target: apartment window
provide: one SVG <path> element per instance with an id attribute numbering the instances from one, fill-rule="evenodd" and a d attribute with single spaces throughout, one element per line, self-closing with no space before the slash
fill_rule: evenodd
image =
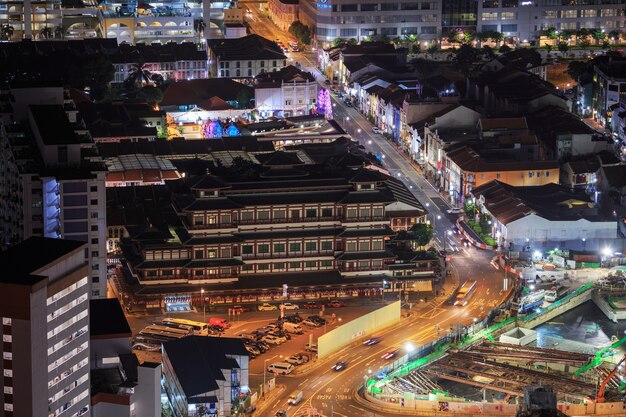
<path id="1" fill-rule="evenodd" d="M 292 100 L 285 100 L 285 105 L 287 106 L 291 106 L 292 104 Z"/>
<path id="2" fill-rule="evenodd" d="M 12 323 L 12 319 L 10 318 L 3 317 L 2 320 L 2 324 L 5 325 L 10 326 Z"/>
<path id="3" fill-rule="evenodd" d="M 96 205 L 98 204 L 98 200 L 96 199 L 91 199 L 90 202 L 91 205 Z"/>
<path id="4" fill-rule="evenodd" d="M 382 242 L 380 241 L 374 241 L 372 247 L 373 250 L 382 250 Z"/>
<path id="5" fill-rule="evenodd" d="M 274 244 L 273 251 L 275 253 L 281 253 L 285 252 L 285 244 L 281 243 L 277 244 Z"/>
<path id="6" fill-rule="evenodd" d="M 204 270 L 194 270 L 194 276 L 204 276 Z"/>
<path id="7" fill-rule="evenodd" d="M 371 213 L 369 208 L 361 208 L 360 211 L 360 217 L 363 218 L 367 218 L 371 216 Z"/>
<path id="8" fill-rule="evenodd" d="M 355 209 L 348 209 L 347 212 L 347 218 L 356 218 L 357 216 L 357 210 Z"/>
<path id="9" fill-rule="evenodd" d="M 419 10 L 419 3 L 417 2 L 409 2 L 405 3 L 401 3 L 401 10 Z"/>
<path id="10" fill-rule="evenodd" d="M 277 61 L 275 60 L 272 61 L 272 66 L 275 67 L 277 66 Z"/>
<path id="11" fill-rule="evenodd" d="M 98 219 L 98 212 L 91 212 L 91 218 L 94 219 Z"/>
<path id="12" fill-rule="evenodd" d="M 315 268 L 316 266 L 316 262 L 314 261 L 306 261 L 305 263 L 305 267 L 308 268 Z"/>
<path id="13" fill-rule="evenodd" d="M 285 263 L 275 263 L 273 268 L 276 270 L 280 270 L 285 269 Z"/>
<path id="14" fill-rule="evenodd" d="M 317 249 L 317 242 L 305 242 L 305 251 L 316 251 Z"/>
<path id="15" fill-rule="evenodd" d="M 361 11 L 375 11 L 378 9 L 378 5 L 376 4 L 361 4 Z"/>
<path id="16" fill-rule="evenodd" d="M 220 253 L 220 257 L 223 258 L 227 258 L 231 257 L 231 248 L 229 247 L 225 247 L 227 248 L 221 248 Z"/>
<path id="17" fill-rule="evenodd" d="M 301 244 L 299 243 L 290 243 L 289 246 L 289 251 L 292 252 L 300 252 L 301 250 Z"/>
<path id="18" fill-rule="evenodd" d="M 341 11 L 344 12 L 356 12 L 358 9 L 358 4 L 343 4 L 345 5 L 341 5 Z"/>
<path id="19" fill-rule="evenodd" d="M 99 256 L 99 252 L 97 251 L 92 251 L 91 254 L 92 257 L 97 257 Z"/>
<path id="20" fill-rule="evenodd" d="M 230 214 L 220 215 L 220 223 L 223 224 L 230 224 L 231 222 L 231 216 Z"/>
<path id="21" fill-rule="evenodd" d="M 536 174 L 537 177 L 540 177 L 541 176 L 541 172 L 539 171 L 537 171 Z"/>
<path id="22" fill-rule="evenodd" d="M 173 270 L 162 270 L 161 272 L 161 276 L 172 276 L 173 274 Z"/>
<path id="23" fill-rule="evenodd" d="M 554 10 L 544 10 L 543 13 L 543 18 L 548 19 L 553 19 L 557 18 L 557 12 Z"/>
<path id="24" fill-rule="evenodd" d="M 257 264 L 257 270 L 262 271 L 269 270 L 270 266 L 271 265 L 267 263 Z"/>
<path id="25" fill-rule="evenodd" d="M 359 251 L 369 251 L 370 249 L 370 242 L 368 241 L 362 241 L 360 242 L 359 243 Z"/>
<path id="26" fill-rule="evenodd" d="M 562 13 L 562 17 L 565 18 L 575 18 L 579 17 L 577 15 L 578 11 L 576 10 L 563 10 Z"/>
<path id="27" fill-rule="evenodd" d="M 194 253 L 194 258 L 197 259 L 204 259 L 204 250 L 195 250 Z"/>
<path id="28" fill-rule="evenodd" d="M 98 231 L 98 225 L 91 225 L 90 228 L 91 231 Z"/>
<path id="29" fill-rule="evenodd" d="M 249 221 L 249 220 L 253 220 L 253 212 L 249 211 L 246 211 L 241 213 L 241 219 Z"/>
<path id="30" fill-rule="evenodd" d="M 242 248 L 242 254 L 252 254 L 253 252 L 253 246 L 251 245 L 243 245 Z"/>
<path id="31" fill-rule="evenodd" d="M 515 12 L 502 12 L 501 15 L 501 20 L 513 20 L 517 19 L 517 13 Z"/>
<path id="32" fill-rule="evenodd" d="M 260 61 L 260 67 L 264 68 L 263 67 L 265 66 L 265 62 L 264 61 Z"/>
<path id="33" fill-rule="evenodd" d="M 289 264 L 289 268 L 292 269 L 300 269 L 301 267 L 301 262 L 290 262 Z"/>
<path id="34" fill-rule="evenodd" d="M 399 4 L 397 3 L 381 3 L 381 7 L 380 10 L 383 11 L 394 11 L 399 9 Z"/>
<path id="35" fill-rule="evenodd" d="M 597 15 L 597 10 L 593 9 L 585 9 L 587 10 L 582 10 L 582 17 L 596 17 Z"/>
<path id="36" fill-rule="evenodd" d="M 270 212 L 266 210 L 262 211 L 259 211 L 257 214 L 257 219 L 260 220 L 269 220 L 270 216 Z"/>
<path id="37" fill-rule="evenodd" d="M 484 21 L 487 20 L 497 20 L 498 18 L 498 13 L 496 12 L 483 12 L 482 15 L 481 19 Z"/>
<path id="38" fill-rule="evenodd" d="M 253 67 L 252 66 L 252 61 L 248 61 L 247 66 L 249 68 Z"/>
<path id="39" fill-rule="evenodd" d="M 617 11 L 616 9 L 601 9 L 601 16 L 604 17 L 611 17 L 618 16 Z"/>
<path id="40" fill-rule="evenodd" d="M 322 261 L 321 262 L 321 266 L 324 267 L 332 267 L 332 261 L 326 260 Z"/>
<path id="41" fill-rule="evenodd" d="M 322 209 L 321 210 L 321 217 L 326 218 L 332 217 L 332 209 L 330 208 L 324 208 Z"/>
<path id="42" fill-rule="evenodd" d="M 6 360 L 12 360 L 12 352 L 3 352 L 3 359 Z"/>
<path id="43" fill-rule="evenodd" d="M 91 267 L 92 270 L 95 271 L 99 270 L 99 264 L 92 264 Z"/>
<path id="44" fill-rule="evenodd" d="M 256 251 L 260 254 L 265 254 L 269 253 L 269 244 L 259 244 L 257 248 L 258 250 Z"/>
<path id="45" fill-rule="evenodd" d="M 344 38 L 348 38 L 357 37 L 357 29 L 349 28 L 345 28 L 347 29 L 340 29 L 340 36 Z"/>
<path id="46" fill-rule="evenodd" d="M 500 179 L 500 173 L 497 173 L 496 175 L 496 179 Z M 483 179 L 482 177 L 481 179 Z"/>
<path id="47" fill-rule="evenodd" d="M 217 258 L 217 250 L 213 249 L 209 249 L 207 252 L 207 257 L 210 259 Z"/>
<path id="48" fill-rule="evenodd" d="M 373 209 L 373 216 L 378 217 L 382 217 L 383 215 L 383 208 L 379 207 Z"/>
<path id="49" fill-rule="evenodd" d="M 305 212 L 305 217 L 308 218 L 313 218 L 317 217 L 317 210 L 315 209 L 306 209 Z"/>
<path id="50" fill-rule="evenodd" d="M 517 24 L 502 24 L 501 27 L 501 31 L 505 33 L 508 33 L 517 32 Z"/>
<path id="51" fill-rule="evenodd" d="M 93 278 L 92 276 L 92 283 L 99 283 L 100 281 L 99 277 L 98 276 L 94 276 Z"/>
<path id="52" fill-rule="evenodd" d="M 6 343 L 12 343 L 12 335 L 3 334 L 3 342 Z"/>
<path id="53" fill-rule="evenodd" d="M 356 247 L 356 242 L 348 242 L 346 245 L 346 251 L 348 252 L 352 252 L 356 251 L 357 245 Z"/>
<path id="54" fill-rule="evenodd" d="M 321 250 L 326 251 L 332 250 L 333 248 L 333 242 L 331 241 L 325 241 L 321 242 Z"/>
<path id="55" fill-rule="evenodd" d="M 274 212 L 274 219 L 285 219 L 286 217 L 286 211 L 284 210 L 277 210 L 275 211 Z"/>
<path id="56" fill-rule="evenodd" d="M 549 177 L 550 173 L 551 172 L 547 171 L 545 173 L 545 177 Z"/>

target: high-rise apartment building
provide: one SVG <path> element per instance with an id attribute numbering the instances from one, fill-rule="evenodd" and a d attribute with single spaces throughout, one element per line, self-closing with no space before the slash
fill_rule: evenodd
<path id="1" fill-rule="evenodd" d="M 623 32 L 625 27 L 624 0 L 533 0 L 529 1 L 521 0 L 482 0 L 477 3 L 478 7 L 477 30 L 481 32 L 496 31 L 519 42 L 524 42 L 536 39 L 547 29 L 553 28 L 559 31 L 570 31 L 574 33 L 582 29 L 598 29 L 608 34 L 614 31 Z"/>
<path id="2" fill-rule="evenodd" d="M 67 91 L 60 87 L 41 86 L 37 88 L 11 88 L 0 100 L 0 145 L 3 149 L 2 160 L 6 168 L 0 175 L 0 197 L 2 212 L 0 216 L 0 248 L 4 248 L 32 236 L 41 236 L 82 241 L 88 244 L 91 297 L 106 297 L 106 254 L 105 181 L 106 167 L 99 157 L 94 143 Z"/>
<path id="3" fill-rule="evenodd" d="M 0 315 L 2 322 L 2 363 L 3 391 L 0 395 L 0 417 L 75 417 L 89 414 L 90 389 L 89 366 L 89 284 L 88 249 L 85 243 L 76 241 L 38 237 L 32 237 L 0 254 Z"/>

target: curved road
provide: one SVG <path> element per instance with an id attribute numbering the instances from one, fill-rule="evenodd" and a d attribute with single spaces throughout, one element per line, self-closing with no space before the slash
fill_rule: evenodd
<path id="1" fill-rule="evenodd" d="M 308 409 L 315 408 L 325 416 L 381 416 L 392 415 L 365 409 L 351 397 L 354 389 L 370 372 L 374 373 L 390 362 L 380 358 L 385 352 L 404 347 L 407 341 L 418 347 L 435 339 L 458 324 L 472 325 L 474 318 L 481 318 L 501 302 L 504 295 L 503 288 L 504 272 L 493 267 L 490 262 L 495 253 L 474 248 L 465 248 L 457 241 L 460 251 L 450 256 L 452 285 L 456 286 L 468 279 L 476 279 L 480 285 L 466 307 L 457 307 L 445 303 L 445 296 L 416 305 L 411 317 L 402 319 L 401 324 L 387 331 L 382 342 L 370 347 L 359 345 L 345 349 L 304 375 L 277 376 L 277 384 L 285 385 L 285 390 L 277 397 L 273 397 L 268 407 L 263 406 L 263 416 L 273 416 L 279 409 L 286 409 L 288 417 L 299 416 Z M 369 152 L 384 155 L 383 162 L 390 174 L 404 182 L 429 212 L 429 217 L 435 226 L 435 241 L 437 246 L 443 249 L 445 238 L 456 216 L 450 216 L 445 213 L 449 206 L 442 197 L 423 177 L 397 148 L 378 134 L 372 133 L 372 126 L 359 112 L 333 97 L 334 107 L 334 117 L 354 139 L 358 140 Z M 272 40 L 279 39 L 285 42 L 292 37 L 277 28 L 265 14 L 261 13 L 257 2 L 245 2 L 241 6 L 252 10 L 247 16 L 253 32 Z M 322 85 L 325 78 L 316 68 L 315 53 L 292 53 L 288 56 L 302 65 L 303 69 L 314 74 Z M 290 394 L 297 391 L 303 391 L 303 402 L 295 406 L 287 406 L 286 401 Z M 338 360 L 348 361 L 348 368 L 337 373 L 329 368 Z M 255 382 L 262 381 L 262 373 L 250 376 Z M 454 234 L 451 239 L 458 238 Z"/>

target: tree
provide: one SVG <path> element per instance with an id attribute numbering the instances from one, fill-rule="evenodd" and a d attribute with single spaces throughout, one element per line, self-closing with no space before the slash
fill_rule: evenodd
<path id="1" fill-rule="evenodd" d="M 53 37 L 53 32 L 51 28 L 47 26 L 43 28 L 40 33 L 40 36 L 46 39 Z"/>
<path id="2" fill-rule="evenodd" d="M 591 35 L 595 41 L 596 43 L 597 46 L 601 40 L 605 38 L 605 33 L 600 29 L 592 29 L 591 31 Z"/>
<path id="3" fill-rule="evenodd" d="M 12 38 L 14 33 L 14 27 L 8 24 L 5 24 L 1 26 L 0 31 L 0 38 L 4 40 L 8 40 Z"/>
<path id="4" fill-rule="evenodd" d="M 476 38 L 477 38 L 479 42 L 484 42 L 491 38 L 490 34 L 492 33 L 490 32 L 480 32 L 476 33 Z"/>
<path id="5" fill-rule="evenodd" d="M 511 49 L 508 45 L 504 44 L 500 46 L 498 50 L 500 53 L 504 53 L 503 54 L 511 51 Z"/>
<path id="6" fill-rule="evenodd" d="M 342 45 L 346 43 L 346 40 L 342 38 L 335 38 L 333 41 L 333 46 L 338 46 Z"/>
<path id="7" fill-rule="evenodd" d="M 417 223 L 412 226 L 410 230 L 413 234 L 416 246 L 423 247 L 427 245 L 432 240 L 433 236 L 433 229 L 432 225 L 424 223 Z"/>
<path id="8" fill-rule="evenodd" d="M 500 32 L 495 31 L 493 32 L 492 33 L 492 38 L 496 43 L 496 45 L 499 45 L 504 39 L 504 34 Z"/>
<path id="9" fill-rule="evenodd" d="M 243 109 L 248 109 L 250 106 L 250 102 L 251 98 L 249 93 L 247 90 L 242 88 L 237 94 L 236 99 L 237 105 L 238 103 L 238 108 Z"/>
<path id="10" fill-rule="evenodd" d="M 495 53 L 493 49 L 493 48 L 488 45 L 483 45 L 482 48 L 482 54 L 484 55 L 486 59 L 490 60 L 494 58 L 495 58 Z"/>
<path id="11" fill-rule="evenodd" d="M 469 44 L 464 43 L 460 47 L 456 52 L 453 61 L 454 66 L 466 76 L 470 73 L 472 68 L 479 62 L 481 61 L 481 54 L 479 50 L 473 47 Z"/>
<path id="12" fill-rule="evenodd" d="M 136 96 L 137 98 L 141 99 L 150 104 L 156 104 L 162 101 L 163 97 L 163 93 L 161 89 L 157 87 L 147 85 L 149 86 L 142 87 L 139 91 Z"/>
<path id="13" fill-rule="evenodd" d="M 290 26 L 288 30 L 290 34 L 291 34 L 300 42 L 308 46 L 311 42 L 311 32 L 310 28 L 302 23 L 298 20 L 295 20 Z"/>
<path id="14" fill-rule="evenodd" d="M 434 52 L 435 54 L 438 50 L 438 48 L 436 44 L 430 44 L 427 49 L 427 53 L 431 55 L 431 57 L 434 56 Z"/>
<path id="15" fill-rule="evenodd" d="M 550 54 L 552 50 L 552 45 L 547 44 L 545 47 L 548 54 Z"/>
<path id="16" fill-rule="evenodd" d="M 358 42 L 355 38 L 351 38 L 347 41 L 347 45 L 352 46 L 357 45 L 358 43 Z"/>
<path id="17" fill-rule="evenodd" d="M 64 39 L 65 33 L 65 31 L 61 24 L 55 27 L 54 32 L 54 37 Z"/>
<path id="18" fill-rule="evenodd" d="M 567 73 L 576 81 L 578 80 L 581 75 L 591 70 L 591 66 L 588 62 L 578 61 L 571 61 L 568 65 Z"/>
<path id="19" fill-rule="evenodd" d="M 194 19 L 194 29 L 198 36 L 198 42 L 200 43 L 201 36 L 203 36 L 205 27 L 205 24 L 203 19 Z"/>
<path id="20" fill-rule="evenodd" d="M 559 42 L 558 47 L 559 52 L 560 52 L 563 54 L 567 53 L 569 50 L 569 45 L 565 42 Z"/>
<path id="21" fill-rule="evenodd" d="M 444 37 L 447 38 L 449 43 L 459 43 L 460 39 L 459 38 L 459 33 L 454 29 L 450 30 Z"/>
<path id="22" fill-rule="evenodd" d="M 411 53 L 414 54 L 419 54 L 421 50 L 419 43 L 416 43 L 411 46 Z"/>
<path id="23" fill-rule="evenodd" d="M 463 33 L 463 41 L 466 43 L 470 44 L 475 39 L 476 35 L 475 33 L 470 31 L 467 31 Z"/>
<path id="24" fill-rule="evenodd" d="M 155 83 L 152 78 L 152 73 L 147 69 L 146 64 L 136 63 L 132 67 L 127 78 L 124 82 L 125 86 L 130 89 L 133 88 L 141 88 L 147 85 L 152 85 L 153 87 Z"/>
<path id="25" fill-rule="evenodd" d="M 556 39 L 558 36 L 558 31 L 553 27 L 548 27 L 544 32 L 545 35 L 550 39 Z"/>

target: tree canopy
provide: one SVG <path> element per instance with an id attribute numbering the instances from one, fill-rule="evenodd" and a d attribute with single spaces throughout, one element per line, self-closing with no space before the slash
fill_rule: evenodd
<path id="1" fill-rule="evenodd" d="M 296 20 L 289 26 L 288 32 L 296 38 L 300 42 L 305 45 L 310 45 L 311 41 L 311 29 L 298 20 Z"/>
<path id="2" fill-rule="evenodd" d="M 433 229 L 432 225 L 424 223 L 417 223 L 412 226 L 410 231 L 412 232 L 417 246 L 420 247 L 426 246 L 432 240 L 433 236 Z"/>

